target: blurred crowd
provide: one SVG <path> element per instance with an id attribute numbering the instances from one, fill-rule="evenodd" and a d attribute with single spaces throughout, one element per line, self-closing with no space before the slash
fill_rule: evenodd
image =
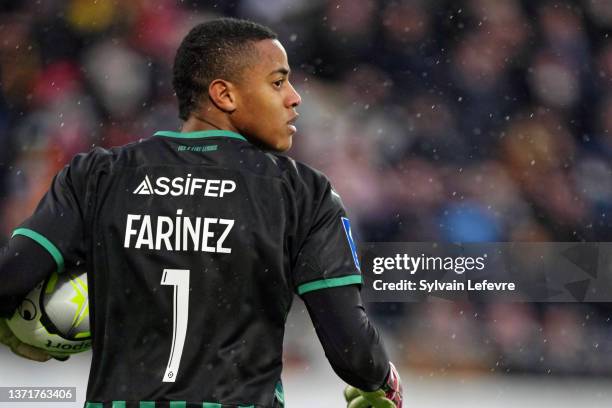
<path id="1" fill-rule="evenodd" d="M 268 25 L 277 31 L 289 54 L 293 82 L 303 99 L 291 156 L 325 172 L 349 209 L 359 241 L 608 241 L 612 239 L 612 2 L 608 0 L 547 1 L 493 0 L 444 1 L 440 0 L 270 0 L 196 1 L 27 0 L 0 2 L 0 218 L 3 238 L 33 210 L 53 176 L 74 154 L 98 146 L 113 146 L 148 137 L 156 130 L 177 130 L 180 126 L 171 84 L 171 63 L 179 41 L 193 25 L 218 16 L 245 17 Z M 393 338 L 394 350 L 406 364 L 443 369 L 476 367 L 488 371 L 612 374 L 612 341 L 605 334 L 609 322 L 607 305 L 431 305 L 377 304 L 372 309 Z"/>

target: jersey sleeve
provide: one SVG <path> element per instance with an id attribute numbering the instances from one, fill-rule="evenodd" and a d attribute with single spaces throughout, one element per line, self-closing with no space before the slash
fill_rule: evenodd
<path id="1" fill-rule="evenodd" d="M 95 161 L 93 153 L 77 155 L 71 162 L 55 176 L 49 189 L 43 197 L 32 215 L 13 231 L 12 237 L 21 236 L 26 237 L 34 241 L 47 251 L 55 262 L 58 272 L 62 272 L 66 265 L 77 266 L 85 263 L 86 245 L 85 219 L 87 208 L 87 181 L 92 172 L 92 168 Z"/>
<path id="2" fill-rule="evenodd" d="M 389 360 L 380 334 L 368 318 L 358 288 L 352 285 L 333 288 L 326 290 L 308 292 L 302 296 L 322 346 L 329 361 L 336 374 L 349 384 L 365 391 L 374 391 L 382 387 L 389 371 Z"/>
<path id="3" fill-rule="evenodd" d="M 293 278 L 296 292 L 300 295 L 316 290 L 354 284 L 361 284 L 362 280 L 356 244 L 353 238 L 350 222 L 347 216 L 339 195 L 332 188 L 329 182 L 325 180 L 322 197 L 312 219 L 312 223 L 299 251 L 293 271 Z"/>
<path id="4" fill-rule="evenodd" d="M 0 280 L 3 284 L 0 287 L 0 317 L 10 318 L 23 299 L 34 287 L 48 276 L 56 269 L 56 265 L 53 259 L 45 249 L 34 241 L 24 236 L 17 235 L 10 240 L 6 246 L 0 250 Z"/>

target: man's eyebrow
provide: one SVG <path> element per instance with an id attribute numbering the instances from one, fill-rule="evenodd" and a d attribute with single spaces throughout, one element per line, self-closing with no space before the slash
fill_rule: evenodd
<path id="1" fill-rule="evenodd" d="M 272 74 L 280 73 L 284 75 L 288 75 L 290 73 L 290 69 L 283 67 L 281 67 L 269 73 L 269 75 L 274 75 Z"/>

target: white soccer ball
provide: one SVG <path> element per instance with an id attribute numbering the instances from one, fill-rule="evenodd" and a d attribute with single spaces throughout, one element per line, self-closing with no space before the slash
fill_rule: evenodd
<path id="1" fill-rule="evenodd" d="M 89 321 L 89 308 L 87 278 L 87 273 L 71 273 L 65 272 L 61 274 L 54 273 L 47 279 L 36 286 L 24 299 L 13 316 L 6 322 L 19 340 L 35 347 L 43 349 L 55 356 L 61 357 L 91 349 L 91 337 Z"/>

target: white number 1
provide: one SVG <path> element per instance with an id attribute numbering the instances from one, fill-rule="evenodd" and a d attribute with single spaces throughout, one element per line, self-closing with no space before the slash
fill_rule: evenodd
<path id="1" fill-rule="evenodd" d="M 164 269 L 161 281 L 161 285 L 169 285 L 174 286 L 173 305 L 173 334 L 171 350 L 166 370 L 162 382 L 175 382 L 179 367 L 186 336 L 188 317 L 189 293 L 189 270 L 169 269 Z"/>

